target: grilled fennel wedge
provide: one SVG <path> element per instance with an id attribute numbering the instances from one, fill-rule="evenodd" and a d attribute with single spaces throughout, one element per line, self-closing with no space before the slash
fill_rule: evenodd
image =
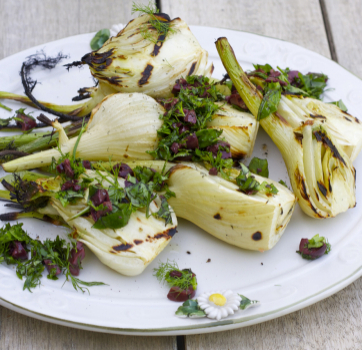
<path id="1" fill-rule="evenodd" d="M 352 121 L 352 117 L 336 110 L 336 107 L 327 105 L 322 102 L 308 98 L 290 97 L 282 97 L 281 102 L 278 107 L 278 114 L 272 113 L 266 118 L 260 120 L 260 124 L 280 150 L 287 168 L 292 187 L 302 209 L 307 215 L 317 218 L 326 218 L 333 217 L 355 206 L 356 202 L 355 193 L 355 170 L 352 164 L 361 147 L 361 129 L 357 121 Z M 250 81 L 238 63 L 231 47 L 226 38 L 218 38 L 216 44 L 220 57 L 234 85 L 247 106 L 256 118 L 263 99 L 262 95 Z M 344 133 L 348 126 L 349 132 L 356 134 L 347 141 L 350 135 Z"/>
<path id="2" fill-rule="evenodd" d="M 42 175 L 30 175 L 33 181 L 22 180 L 19 176 L 14 182 L 8 175 L 2 183 L 11 190 L 10 195 L 12 199 L 16 198 L 17 202 L 23 205 L 26 211 L 32 210 L 29 216 L 52 222 L 45 216 L 49 216 L 55 220 L 60 217 L 73 230 L 79 241 L 83 242 L 98 258 L 103 264 L 124 275 L 131 276 L 139 275 L 147 266 L 165 247 L 176 232 L 177 219 L 171 207 L 167 205 L 172 223 L 165 223 L 164 219 L 159 218 L 157 214 L 161 208 L 165 209 L 165 203 L 155 194 L 148 207 L 134 210 L 126 215 L 126 211 L 116 211 L 116 205 L 129 206 L 120 201 L 115 204 L 115 192 L 124 193 L 125 183 L 124 178 L 116 178 L 117 184 L 115 188 L 115 177 L 108 173 L 86 170 L 79 178 L 78 184 L 82 185 L 86 182 L 83 195 L 76 196 L 64 205 L 62 191 L 62 180 L 60 176 L 43 178 Z M 107 190 L 113 206 L 113 211 L 95 221 L 93 214 L 89 216 L 89 204 L 93 197 L 89 194 L 93 187 Z M 120 228 L 111 221 L 112 216 L 117 215 L 119 220 L 123 216 L 129 215 L 128 222 Z M 10 214 L 3 214 L 0 219 L 5 220 L 12 219 Z M 22 174 L 24 179 L 29 178 L 29 171 Z"/>
<path id="3" fill-rule="evenodd" d="M 120 31 L 116 37 L 111 37 L 99 50 L 90 52 L 82 57 L 80 61 L 75 62 L 77 66 L 84 64 L 88 65 L 92 75 L 100 82 L 97 87 L 79 89 L 81 96 L 90 98 L 86 102 L 65 106 L 39 101 L 43 105 L 55 111 L 75 116 L 85 116 L 107 95 L 118 92 L 137 92 L 144 93 L 156 98 L 165 98 L 171 96 L 171 91 L 176 79 L 182 76 L 195 75 L 202 75 L 210 77 L 213 71 L 213 64 L 208 62 L 208 52 L 202 48 L 186 23 L 179 18 L 171 20 L 167 14 L 154 14 L 154 16 L 144 15 L 130 21 L 125 28 Z M 167 23 L 171 29 L 166 36 L 159 36 L 157 31 L 152 24 L 152 16 L 162 23 Z M 5 92 L 0 92 L 0 98 L 17 100 L 37 108 L 27 97 Z M 146 30 L 148 34 L 148 39 L 144 35 Z"/>
<path id="4" fill-rule="evenodd" d="M 159 161 L 130 161 L 126 163 L 131 167 L 141 166 L 150 167 L 158 171 L 164 168 L 169 171 L 169 177 L 167 183 L 170 190 L 174 192 L 176 196 L 168 200 L 176 215 L 193 223 L 215 237 L 232 245 L 245 249 L 262 251 L 271 249 L 278 242 L 285 230 L 294 210 L 297 201 L 293 193 L 286 187 L 272 180 L 253 174 L 256 180 L 260 182 L 266 181 L 274 185 L 278 190 L 277 194 L 267 195 L 261 192 L 248 195 L 240 191 L 239 186 L 235 183 L 240 171 L 234 168 L 230 170 L 229 181 L 219 176 L 211 176 L 205 167 L 194 163 L 180 163 L 176 164 Z"/>
<path id="5" fill-rule="evenodd" d="M 154 150 L 158 142 L 157 130 L 163 125 L 159 117 L 165 113 L 164 107 L 150 96 L 138 93 L 126 94 L 118 93 L 106 97 L 94 110 L 78 145 L 76 155 L 82 159 L 107 161 L 111 156 L 111 160 L 144 159 L 152 159 L 151 155 L 145 152 Z M 220 107 L 207 125 L 210 128 L 223 130 L 222 136 L 229 143 L 232 156 L 238 158 L 251 155 L 258 128 L 258 124 L 249 113 L 240 112 L 223 103 L 217 103 Z M 6 172 L 14 172 L 42 167 L 51 164 L 53 158 L 58 160 L 61 155 L 59 149 L 55 148 L 13 160 L 2 165 Z M 59 132 L 59 145 L 62 153 L 72 152 L 78 138 L 69 139 L 59 123 L 53 122 L 53 126 Z"/>

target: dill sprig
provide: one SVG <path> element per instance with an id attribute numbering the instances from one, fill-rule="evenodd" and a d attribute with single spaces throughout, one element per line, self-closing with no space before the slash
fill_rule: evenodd
<path id="1" fill-rule="evenodd" d="M 177 287 L 181 290 L 186 290 L 191 284 L 194 290 L 198 289 L 197 288 L 197 282 L 195 274 L 189 269 L 185 269 L 181 270 L 175 261 L 169 261 L 168 259 L 166 263 L 160 263 L 158 268 L 154 268 L 154 276 L 158 279 L 160 283 L 167 283 L 171 287 Z M 170 272 L 177 272 L 182 275 L 179 277 L 172 277 Z"/>
<path id="2" fill-rule="evenodd" d="M 69 243 L 57 236 L 53 241 L 48 239 L 43 242 L 31 238 L 22 228 L 23 224 L 19 223 L 12 226 L 8 223 L 6 226 L 0 229 L 0 263 L 4 262 L 17 265 L 16 270 L 17 276 L 21 279 L 25 278 L 23 290 L 27 289 L 30 291 L 40 285 L 45 267 L 44 260 L 49 260 L 51 265 L 58 266 L 61 271 L 66 277 L 66 281 L 70 280 L 75 289 L 83 292 L 90 291 L 82 286 L 105 285 L 101 282 L 88 282 L 82 281 L 74 276 L 70 272 L 70 263 L 69 259 L 72 249 L 76 249 L 76 242 Z M 15 242 L 22 242 L 26 251 L 31 251 L 30 258 L 23 260 L 14 258 L 11 253 L 11 245 Z M 48 279 L 57 280 L 56 272 L 57 268 L 52 268 L 47 277 Z M 80 269 L 83 266 L 79 265 Z"/>
<path id="3" fill-rule="evenodd" d="M 170 25 L 168 21 L 161 20 L 154 15 L 160 12 L 159 11 L 154 3 L 151 0 L 147 5 L 139 4 L 134 2 L 132 6 L 132 14 L 136 13 L 140 13 L 140 15 L 149 15 L 150 19 L 147 24 L 142 25 L 141 30 L 141 34 L 143 38 L 152 42 L 156 44 L 159 41 L 163 42 L 166 38 L 169 33 L 175 33 L 175 31 Z M 155 29 L 157 34 L 157 38 L 155 38 L 150 29 Z"/>

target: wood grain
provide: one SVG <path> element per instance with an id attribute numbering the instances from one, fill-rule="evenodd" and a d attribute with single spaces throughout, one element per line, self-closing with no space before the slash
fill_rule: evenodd
<path id="1" fill-rule="evenodd" d="M 310 307 L 280 318 L 261 324 L 236 330 L 219 333 L 190 336 L 186 336 L 186 349 L 191 350 L 201 349 L 210 350 L 232 349 L 255 350 L 277 350 L 348 349 L 362 349 L 361 315 L 362 278 L 355 283 L 333 296 Z M 231 1 L 203 0 L 198 1 L 188 0 L 181 1 L 161 0 L 161 10 L 173 17 L 180 17 L 190 24 L 221 27 L 249 31 L 290 41 L 322 54 L 327 57 L 331 57 L 319 0 L 297 1 L 277 0 Z M 327 0 L 326 3 L 333 34 L 338 31 L 340 36 L 334 36 L 337 53 L 341 63 L 358 75 L 361 70 L 362 47 L 360 37 L 362 30 L 360 18 L 362 1 Z M 347 25 L 352 17 L 351 24 Z M 338 15 L 339 19 L 334 23 Z"/>
<path id="2" fill-rule="evenodd" d="M 322 14 L 318 0 L 295 0 L 291 1 L 285 0 L 258 0 L 250 1 L 244 0 L 234 1 L 200 0 L 196 1 L 192 0 L 175 1 L 171 0 L 161 0 L 161 6 L 162 12 L 168 13 L 172 18 L 179 17 L 186 21 L 189 24 L 211 26 L 248 31 L 259 34 L 275 37 L 295 43 L 324 55 L 330 58 L 330 53 L 326 33 L 324 28 Z"/>
<path id="3" fill-rule="evenodd" d="M 328 1 L 324 1 L 326 10 L 329 20 L 329 24 L 335 47 L 338 62 L 346 68 L 361 78 L 362 78 L 362 39 L 361 41 L 362 25 L 361 15 L 362 13 L 362 0 L 332 0 Z"/>
<path id="4" fill-rule="evenodd" d="M 115 23 L 126 23 L 130 18 L 132 0 L 117 1 L 109 0 L 96 1 L 92 0 L 83 1 L 77 0 L 24 0 L 10 1 L 0 0 L 0 59 L 33 46 L 69 36 L 98 30 L 102 28 L 108 28 Z M 176 349 L 176 337 L 146 337 L 124 336 L 97 333 L 79 330 L 60 326 L 36 320 L 0 307 L 0 350 L 37 350 L 50 349 L 55 350 L 84 349 L 91 350 L 120 348 L 129 350 L 148 349 Z M 136 2 L 148 3 L 148 0 L 141 0 Z"/>
<path id="5" fill-rule="evenodd" d="M 362 278 L 333 296 L 302 310 L 280 318 L 264 323 L 236 330 L 219 333 L 191 336 L 187 336 L 187 350 L 222 350 L 227 349 L 240 350 L 316 350 L 323 349 L 328 350 L 341 349 L 357 350 L 362 348 L 361 316 L 362 302 Z"/>
<path id="6" fill-rule="evenodd" d="M 0 35 L 0 59 L 25 49 L 51 41 L 78 34 L 96 31 L 103 28 L 110 28 L 113 24 L 124 23 L 128 22 L 133 17 L 131 14 L 132 0 L 124 0 L 120 1 L 106 0 L 99 1 L 93 0 L 82 1 L 78 0 L 34 0 L 30 1 L 24 0 L 10 1 L 0 0 L 0 28 L 2 29 Z M 147 4 L 148 0 L 141 0 L 136 2 Z"/>
<path id="7" fill-rule="evenodd" d="M 3 350 L 67 350 L 73 349 L 80 350 L 111 350 L 115 349 L 130 350 L 148 349 L 163 350 L 176 350 L 176 337 L 148 337 L 124 336 L 92 332 L 69 328 L 33 319 L 16 313 L 2 307 L 0 349 Z"/>

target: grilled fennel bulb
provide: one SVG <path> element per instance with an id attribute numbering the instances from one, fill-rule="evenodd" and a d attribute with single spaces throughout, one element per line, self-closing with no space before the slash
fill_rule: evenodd
<path id="1" fill-rule="evenodd" d="M 107 95 L 118 92 L 138 92 L 147 94 L 155 98 L 166 98 L 170 96 L 173 85 L 178 78 L 190 75 L 201 75 L 210 77 L 213 71 L 213 64 L 208 62 L 208 52 L 202 48 L 190 30 L 186 22 L 178 18 L 171 20 L 167 14 L 153 14 L 159 20 L 167 23 L 173 31 L 164 36 L 160 36 L 150 22 L 151 18 L 149 15 L 144 15 L 130 21 L 125 28 L 120 31 L 116 37 L 112 37 L 97 51 L 93 51 L 83 56 L 77 64 L 88 64 L 92 75 L 99 81 L 98 87 L 80 89 L 81 95 L 91 97 L 86 102 L 68 106 L 60 106 L 41 101 L 40 103 L 56 111 L 71 115 L 84 116 L 91 112 L 94 107 Z M 35 107 L 28 97 L 4 92 L 0 92 L 0 98 L 17 100 Z M 145 38 L 143 34 L 146 30 L 149 38 Z"/>
<path id="2" fill-rule="evenodd" d="M 106 97 L 93 111 L 86 130 L 83 134 L 77 148 L 77 157 L 89 160 L 100 160 L 107 161 L 111 156 L 111 160 L 138 159 L 153 159 L 147 152 L 156 148 L 158 141 L 157 131 L 163 123 L 158 117 L 165 113 L 165 109 L 154 99 L 146 95 L 138 93 L 128 94 L 117 93 Z M 230 143 L 232 156 L 238 158 L 250 155 L 254 145 L 258 124 L 249 113 L 240 112 L 226 105 L 221 105 L 209 124 L 210 128 L 222 129 L 226 141 Z M 42 167 L 51 164 L 53 158 L 58 160 L 61 155 L 59 150 L 55 148 L 17 159 L 2 165 L 6 172 L 14 172 Z M 60 123 L 54 122 L 53 126 L 59 131 L 59 142 L 62 153 L 72 152 L 76 142 L 76 138 L 68 139 Z"/>
<path id="3" fill-rule="evenodd" d="M 137 166 L 143 166 L 150 167 L 158 171 L 164 168 L 169 171 L 168 188 L 177 195 L 168 200 L 176 215 L 193 223 L 217 238 L 229 244 L 245 249 L 262 251 L 271 249 L 278 242 L 285 230 L 294 210 L 297 201 L 293 193 L 286 187 L 274 181 L 257 175 L 253 175 L 260 183 L 266 180 L 278 189 L 278 193 L 274 195 L 267 195 L 260 192 L 253 195 L 248 195 L 240 191 L 235 180 L 240 171 L 236 169 L 231 169 L 230 180 L 226 180 L 220 176 L 209 175 L 208 170 L 202 166 L 194 163 L 180 163 L 176 164 L 170 163 L 166 164 L 162 161 L 129 161 L 128 165 L 133 168 Z"/>
<path id="4" fill-rule="evenodd" d="M 278 112 L 293 128 L 297 128 L 305 123 L 315 122 L 328 130 L 330 134 L 351 160 L 353 162 L 361 150 L 362 146 L 362 125 L 358 119 L 343 111 L 335 105 L 326 103 L 316 99 L 299 96 L 288 95 L 282 96 L 278 108 Z"/>
<path id="5" fill-rule="evenodd" d="M 361 147 L 361 128 L 358 122 L 351 117 L 331 106 L 319 101 L 308 98 L 290 97 L 282 97 L 281 102 L 278 107 L 278 114 L 270 114 L 267 118 L 260 120 L 260 124 L 272 139 L 279 149 L 286 165 L 293 190 L 303 211 L 309 216 L 317 218 L 326 218 L 333 217 L 355 206 L 356 202 L 355 193 L 355 170 L 352 164 Z M 226 38 L 219 38 L 216 43 L 219 54 L 228 73 L 234 85 L 251 112 L 256 118 L 262 99 L 261 94 L 250 81 L 240 66 Z M 355 136 L 345 134 L 345 129 Z"/>
<path id="6" fill-rule="evenodd" d="M 132 212 L 126 226 L 119 228 L 94 228 L 95 221 L 91 215 L 85 216 L 78 216 L 88 205 L 90 197 L 88 187 L 84 193 L 84 197 L 64 206 L 57 196 L 61 188 L 61 180 L 59 176 L 44 178 L 38 176 L 34 182 L 28 182 L 32 197 L 31 201 L 40 197 L 50 197 L 47 205 L 37 209 L 37 213 L 54 217 L 61 217 L 75 233 L 79 241 L 83 242 L 98 258 L 102 263 L 123 275 L 134 276 L 141 274 L 147 266 L 165 247 L 176 232 L 177 218 L 170 206 L 172 222 L 165 225 L 165 220 L 157 218 L 152 215 L 158 212 L 161 206 L 161 199 L 157 195 L 149 205 L 149 217 L 146 216 L 146 211 L 142 209 Z M 87 170 L 84 174 L 80 176 L 80 184 L 83 179 L 94 179 L 89 185 L 100 185 L 107 190 L 114 179 L 108 174 Z M 26 205 L 32 205 L 28 198 L 24 199 L 29 193 L 22 194 L 16 196 L 27 201 Z M 121 188 L 125 188 L 125 180 L 121 178 L 116 178 Z M 38 192 L 34 195 L 34 183 L 38 186 Z M 23 190 L 27 188 L 26 181 L 22 186 Z M 27 178 L 29 173 L 24 173 L 22 177 Z M 34 214 L 33 217 L 40 218 Z M 6 221 L 6 215 L 3 214 Z"/>

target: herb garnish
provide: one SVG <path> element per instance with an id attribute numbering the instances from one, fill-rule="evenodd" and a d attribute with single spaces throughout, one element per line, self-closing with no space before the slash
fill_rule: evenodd
<path id="1" fill-rule="evenodd" d="M 292 71 L 288 68 L 284 69 L 284 70 L 277 66 L 278 70 L 274 70 L 273 67 L 268 64 L 262 65 L 256 64 L 254 66 L 255 70 L 247 74 L 263 91 L 264 96 L 258 112 L 257 121 L 267 117 L 272 113 L 276 112 L 281 98 L 281 94 L 287 94 L 300 95 L 320 99 L 321 94 L 325 91 L 328 78 L 326 75 L 317 73 L 309 73 L 304 75 L 298 71 Z"/>
<path id="2" fill-rule="evenodd" d="M 260 184 L 254 177 L 249 170 L 244 164 L 240 163 L 241 169 L 239 174 L 237 178 L 236 177 L 236 182 L 239 187 L 241 191 L 247 194 L 254 194 L 258 192 L 266 193 L 264 194 L 268 195 L 277 194 L 278 190 L 272 183 L 268 183 L 264 181 Z M 265 168 L 264 171 L 265 173 Z"/>
<path id="3" fill-rule="evenodd" d="M 341 109 L 342 111 L 347 112 L 348 109 L 347 108 L 341 99 L 340 100 L 332 102 L 327 102 L 334 105 L 335 105 Z"/>
<path id="4" fill-rule="evenodd" d="M 331 249 L 331 245 L 328 242 L 324 237 L 320 237 L 318 233 L 317 235 L 313 236 L 311 240 L 305 239 L 301 239 L 301 241 L 299 247 L 299 251 L 297 251 L 302 257 L 303 258 L 309 260 L 314 260 L 321 257 L 322 256 L 329 253 Z"/>
<path id="5" fill-rule="evenodd" d="M 258 111 L 257 120 L 261 120 L 276 112 L 281 98 L 281 94 L 288 95 L 286 94 L 299 95 L 319 99 L 321 95 L 325 90 L 328 78 L 326 75 L 317 73 L 309 73 L 305 75 L 295 70 L 276 68 L 279 70 L 274 70 L 272 66 L 268 64 L 263 65 L 255 64 L 254 66 L 255 70 L 248 73 L 247 75 L 257 88 L 264 96 Z M 232 104 L 235 108 L 243 110 L 248 109 L 240 97 L 235 88 L 231 84 L 231 96 L 228 97 L 228 103 Z M 222 82 L 229 86 L 230 81 Z M 338 105 L 339 100 L 336 104 L 343 110 L 343 106 Z"/>
<path id="6" fill-rule="evenodd" d="M 63 273 L 66 278 L 66 282 L 70 280 L 74 288 L 83 292 L 88 289 L 81 286 L 86 286 L 105 285 L 101 282 L 85 282 L 72 275 L 72 269 L 81 269 L 80 261 L 78 261 L 78 266 L 72 266 L 70 259 L 71 255 L 77 251 L 76 242 L 68 243 L 58 236 L 53 241 L 48 239 L 43 242 L 31 238 L 22 228 L 23 224 L 19 223 L 12 226 L 7 222 L 6 226 L 0 229 L 0 263 L 4 262 L 17 265 L 16 270 L 17 276 L 21 279 L 25 278 L 23 290 L 28 289 L 31 293 L 31 289 L 35 288 L 41 284 L 40 280 L 46 265 L 49 267 L 48 279 L 57 280 L 58 273 Z M 19 254 L 12 248 L 16 245 L 22 247 L 26 251 L 30 251 L 30 258 L 22 255 L 19 259 Z"/>
<path id="7" fill-rule="evenodd" d="M 170 261 L 168 259 L 166 263 L 160 263 L 158 268 L 154 268 L 154 276 L 158 279 L 160 283 L 167 283 L 171 287 L 178 287 L 183 290 L 188 288 L 189 285 L 192 285 L 195 291 L 197 288 L 197 284 L 196 275 L 194 275 L 190 269 L 185 269 L 183 270 L 179 269 L 178 264 L 174 261 Z M 178 272 L 173 274 L 172 272 Z"/>
<path id="8" fill-rule="evenodd" d="M 165 219 L 165 225 L 172 223 L 171 213 L 166 199 L 176 195 L 168 189 L 168 187 L 165 182 L 168 178 L 168 175 L 157 172 L 151 168 L 138 166 L 133 169 L 133 170 L 123 163 L 115 165 L 114 167 L 110 166 L 113 171 L 109 171 L 99 162 L 96 167 L 98 167 L 109 176 L 104 176 L 98 169 L 96 172 L 100 177 L 97 187 L 91 186 L 89 193 L 89 209 L 94 212 L 102 212 L 100 216 L 93 215 L 97 218 L 94 228 L 119 228 L 123 227 L 127 224 L 132 213 L 140 209 L 145 209 L 146 214 L 146 218 L 150 217 L 149 208 L 150 204 L 156 197 L 155 191 L 163 191 L 164 193 L 161 199 L 161 203 L 159 211 L 151 215 L 157 218 Z M 91 199 L 95 192 L 101 185 L 102 181 L 107 181 L 110 185 L 107 189 L 107 194 L 111 203 L 111 211 L 103 211 L 107 209 L 101 206 L 95 206 Z M 125 188 L 121 188 L 120 184 L 118 181 L 119 171 L 122 166 L 130 168 L 128 174 L 124 173 L 122 174 L 125 179 Z"/>
<path id="9" fill-rule="evenodd" d="M 100 49 L 107 40 L 109 39 L 110 35 L 110 30 L 108 29 L 100 29 L 92 39 L 90 43 L 91 49 L 95 51 L 96 50 Z"/>
<path id="10" fill-rule="evenodd" d="M 195 162 L 208 162 L 220 172 L 224 168 L 231 168 L 233 162 L 231 158 L 230 145 L 220 139 L 223 130 L 207 128 L 207 124 L 219 108 L 215 102 L 224 99 L 223 95 L 218 92 L 215 86 L 210 84 L 208 77 L 198 76 L 189 76 L 184 79 L 182 78 L 176 81 L 173 91 L 175 98 L 160 101 L 164 106 L 167 112 L 159 117 L 164 121 L 162 127 L 158 130 L 159 140 L 157 148 L 153 151 L 147 152 L 157 159 L 162 159 L 167 161 L 182 160 L 191 160 Z"/>
<path id="11" fill-rule="evenodd" d="M 267 159 L 261 159 L 257 157 L 254 157 L 250 162 L 248 167 L 251 172 L 258 175 L 265 177 L 269 177 L 268 163 Z"/>
<path id="12" fill-rule="evenodd" d="M 150 1 L 148 5 L 138 4 L 134 2 L 132 6 L 132 14 L 139 12 L 142 15 L 148 15 L 152 18 L 148 21 L 148 25 L 146 24 L 142 25 L 141 30 L 141 34 L 143 38 L 157 44 L 157 41 L 161 41 L 161 42 L 165 40 L 168 33 L 175 33 L 175 31 L 170 25 L 169 21 L 157 15 L 159 11 L 153 1 Z M 157 38 L 152 34 L 151 29 L 155 29 L 157 34 Z"/>

